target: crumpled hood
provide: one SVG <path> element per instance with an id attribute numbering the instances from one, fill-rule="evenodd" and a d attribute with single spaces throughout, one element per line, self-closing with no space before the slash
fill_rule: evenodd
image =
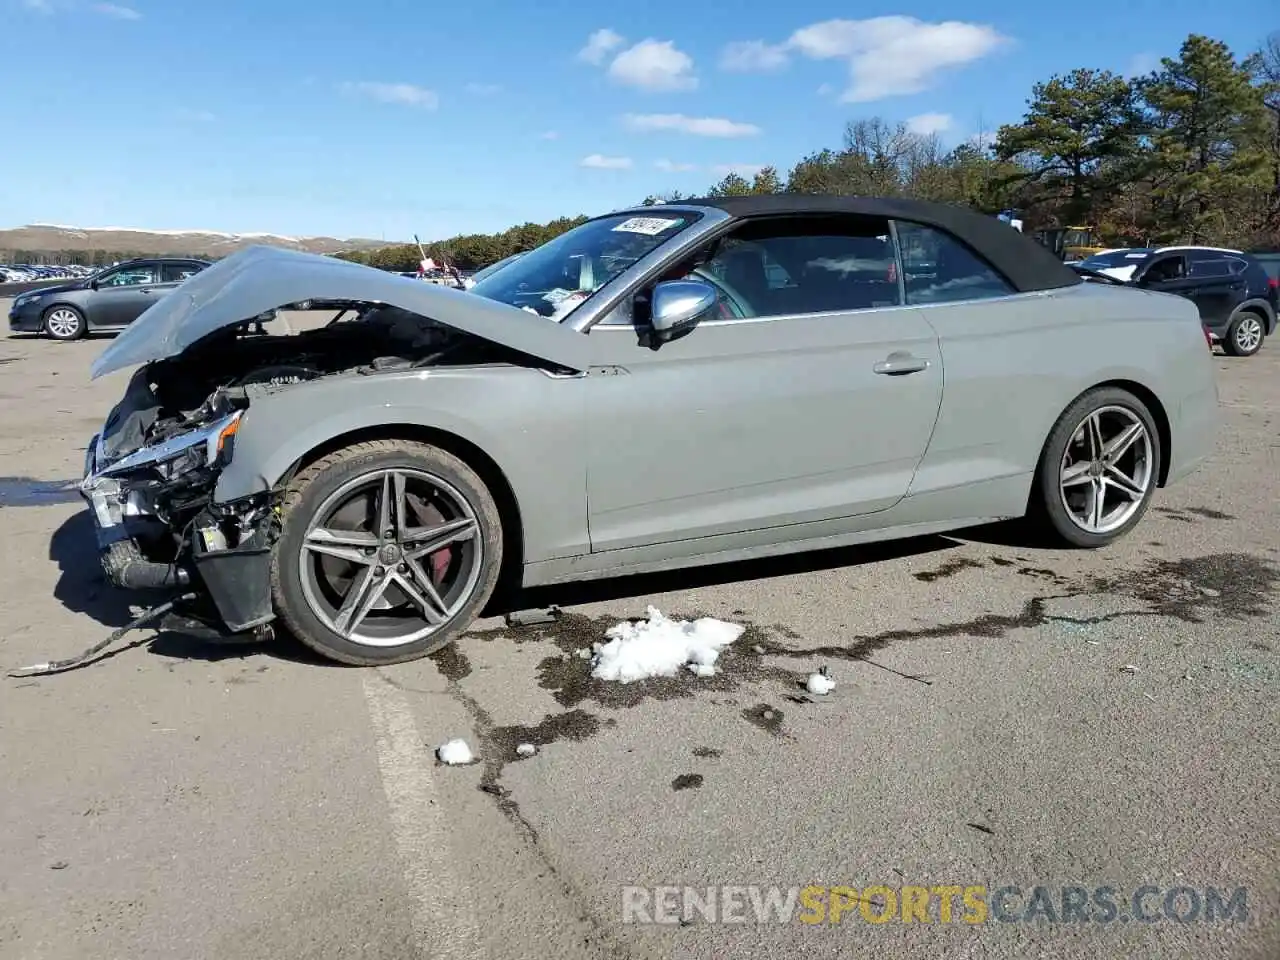
<path id="1" fill-rule="evenodd" d="M 236 252 L 190 278 L 150 307 L 121 333 L 91 365 L 92 379 L 127 367 L 175 356 L 216 330 L 243 322 L 269 310 L 310 298 L 378 302 L 416 313 L 439 323 L 574 370 L 586 369 L 588 340 L 584 334 L 512 306 L 461 291 L 326 256 L 257 245 Z"/>

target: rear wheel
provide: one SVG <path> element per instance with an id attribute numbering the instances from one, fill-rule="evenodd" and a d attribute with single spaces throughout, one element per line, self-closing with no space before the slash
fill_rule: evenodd
<path id="1" fill-rule="evenodd" d="M 1148 508 L 1158 483 L 1162 452 L 1158 432 L 1150 410 L 1139 398 L 1121 388 L 1101 387 L 1086 392 L 1063 413 L 1048 436 L 1037 471 L 1030 510 L 1059 540 L 1076 547 L 1100 547 L 1119 539 L 1136 526 Z"/>
<path id="2" fill-rule="evenodd" d="M 1223 339 L 1224 350 L 1232 356 L 1243 357 L 1255 355 L 1261 347 L 1265 336 L 1264 320 L 1260 315 L 1250 310 L 1243 310 L 1230 323 Z"/>
<path id="3" fill-rule="evenodd" d="M 466 630 L 494 591 L 502 561 L 502 530 L 497 506 L 482 480 L 462 460 L 438 448 L 415 442 L 386 440 L 361 443 L 333 453 L 300 472 L 288 488 L 283 509 L 282 534 L 275 547 L 272 566 L 273 600 L 283 620 L 301 641 L 327 658 L 354 665 L 378 665 L 420 658 L 446 646 Z"/>
<path id="4" fill-rule="evenodd" d="M 44 317 L 44 330 L 50 338 L 61 341 L 72 341 L 84 336 L 87 331 L 87 324 L 82 314 L 75 308 L 65 305 L 56 305 L 47 311 Z"/>

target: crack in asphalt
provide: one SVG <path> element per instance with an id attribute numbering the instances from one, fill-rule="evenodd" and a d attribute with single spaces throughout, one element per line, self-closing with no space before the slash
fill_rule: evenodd
<path id="1" fill-rule="evenodd" d="M 875 663 L 869 656 L 903 641 L 964 637 L 996 640 L 1014 630 L 1063 623 L 1086 627 L 1137 618 L 1169 618 L 1199 624 L 1209 617 L 1244 619 L 1265 616 L 1280 582 L 1280 569 L 1270 561 L 1244 553 L 1223 553 L 1179 560 L 1152 560 L 1139 569 L 1070 579 L 1049 569 L 1019 566 L 1016 574 L 1067 588 L 1027 598 L 1015 613 L 991 613 L 926 627 L 902 628 L 853 637 L 848 643 L 798 647 L 784 645 L 773 638 L 804 639 L 785 625 L 763 628 L 737 615 L 745 631 L 717 660 L 717 674 L 703 678 L 691 674 L 620 684 L 594 679 L 589 652 L 618 621 L 642 619 L 564 613 L 551 623 L 500 627 L 466 634 L 483 642 L 550 643 L 561 651 L 542 660 L 537 667 L 538 684 L 567 709 L 544 716 L 536 725 L 496 725 L 487 709 L 461 687 L 472 670 L 465 652 L 453 643 L 430 657 L 447 681 L 447 691 L 471 716 L 483 768 L 479 789 L 489 795 L 579 910 L 580 918 L 598 934 L 600 944 L 625 953 L 602 920 L 589 912 L 579 891 L 559 872 L 537 830 L 500 779 L 507 764 L 527 760 L 515 752 L 521 742 L 543 747 L 561 740 L 582 741 L 618 723 L 580 708 L 587 700 L 606 708 L 631 707 L 648 700 L 667 700 L 735 690 L 744 683 L 775 682 L 795 691 L 807 674 L 768 663 L 767 658 L 857 660 L 925 685 L 932 681 Z M 1087 616 L 1049 613 L 1049 602 L 1101 595 L 1128 598 L 1144 606 Z M 779 740 L 795 740 L 784 726 L 785 713 L 766 701 L 741 711 L 742 719 Z M 949 561 L 927 576 L 913 575 L 925 582 L 985 566 L 981 561 Z M 701 774 L 682 774 L 671 782 L 676 791 L 702 786 Z M 1018 562 L 993 556 L 991 564 L 1009 569 Z M 694 756 L 715 757 L 719 752 L 699 747 Z M 816 702 L 793 692 L 789 699 L 806 705 Z M 695 613 L 675 619 L 695 619 L 702 614 Z"/>
<path id="2" fill-rule="evenodd" d="M 466 710 L 471 719 L 483 767 L 479 789 L 493 798 L 499 810 L 534 853 L 560 888 L 567 901 L 575 905 L 578 919 L 589 927 L 596 938 L 595 947 L 610 956 L 628 958 L 632 955 L 613 934 L 606 923 L 585 905 L 588 899 L 561 873 L 535 828 L 524 816 L 517 802 L 499 782 L 503 767 L 519 758 L 514 749 L 519 743 L 530 742 L 541 746 L 561 738 L 582 739 L 592 734 L 600 726 L 617 724 L 611 719 L 603 721 L 581 710 L 548 716 L 536 727 L 494 725 L 490 712 L 460 686 L 460 681 L 471 673 L 470 662 L 454 643 L 430 656 L 447 680 L 447 693 Z M 401 690 L 413 690 L 397 682 L 379 670 L 379 677 Z"/>

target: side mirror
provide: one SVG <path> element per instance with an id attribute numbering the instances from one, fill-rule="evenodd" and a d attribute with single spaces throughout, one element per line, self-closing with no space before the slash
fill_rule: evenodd
<path id="1" fill-rule="evenodd" d="M 675 280 L 658 283 L 654 288 L 651 297 L 651 325 L 655 340 L 659 342 L 669 341 L 689 331 L 715 309 L 718 299 L 716 289 L 704 281 L 690 280 Z"/>

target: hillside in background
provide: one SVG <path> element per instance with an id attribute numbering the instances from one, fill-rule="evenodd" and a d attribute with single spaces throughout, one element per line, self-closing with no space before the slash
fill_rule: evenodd
<path id="1" fill-rule="evenodd" d="M 185 255 L 205 255 L 216 258 L 228 255 L 245 246 L 263 244 L 310 252 L 325 254 L 383 247 L 389 241 L 366 239 L 340 239 L 328 237 L 292 237 L 262 233 L 235 234 L 212 231 L 166 231 L 123 228 L 87 228 L 45 224 L 32 224 L 8 229 L 0 229 L 0 262 L 7 260 L 27 261 L 37 254 L 110 253 L 137 256 Z"/>

